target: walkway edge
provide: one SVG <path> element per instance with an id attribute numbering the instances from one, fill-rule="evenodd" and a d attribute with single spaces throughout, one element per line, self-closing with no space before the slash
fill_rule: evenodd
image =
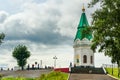
<path id="1" fill-rule="evenodd" d="M 109 76 L 115 79 L 120 80 L 120 79 L 113 76 L 109 74 L 106 74 Z"/>
<path id="2" fill-rule="evenodd" d="M 70 72 L 67 79 L 68 80 L 69 80 L 70 76 Z"/>

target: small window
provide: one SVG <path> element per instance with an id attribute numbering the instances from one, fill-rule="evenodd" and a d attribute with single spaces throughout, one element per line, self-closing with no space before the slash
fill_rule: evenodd
<path id="1" fill-rule="evenodd" d="M 87 63 L 87 56 L 85 54 L 83 57 L 83 63 Z"/>
<path id="2" fill-rule="evenodd" d="M 79 59 L 77 59 L 77 63 L 79 63 Z"/>
<path id="3" fill-rule="evenodd" d="M 90 59 L 91 65 L 93 62 L 93 56 L 91 56 Z"/>

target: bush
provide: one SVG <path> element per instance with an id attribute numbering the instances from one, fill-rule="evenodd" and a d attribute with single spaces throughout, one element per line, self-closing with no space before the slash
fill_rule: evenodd
<path id="1" fill-rule="evenodd" d="M 3 76 L 4 75 L 0 74 L 0 79 L 1 80 L 1 79 Z"/>
<path id="2" fill-rule="evenodd" d="M 35 80 L 47 80 L 46 77 L 46 75 L 44 74 L 40 74 L 42 75 Z"/>
<path id="3" fill-rule="evenodd" d="M 68 76 L 68 74 L 67 73 L 57 72 L 54 71 L 50 73 L 45 75 L 46 74 L 42 74 L 39 78 L 38 76 L 37 80 L 67 80 Z"/>

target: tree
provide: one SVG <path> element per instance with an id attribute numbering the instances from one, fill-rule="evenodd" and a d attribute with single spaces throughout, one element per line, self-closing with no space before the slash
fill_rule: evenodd
<path id="1" fill-rule="evenodd" d="M 89 7 L 92 7 L 98 3 L 99 5 L 100 3 L 101 8 L 97 9 L 92 15 L 93 20 L 92 22 L 93 38 L 92 42 L 93 42 L 92 46 L 91 47 L 93 50 L 94 52 L 98 46 L 100 47 L 99 50 L 99 52 L 103 52 L 106 54 L 104 55 L 110 56 L 112 60 L 111 59 L 112 63 L 113 63 L 117 62 L 118 68 L 118 77 L 120 74 L 120 35 L 119 37 L 120 33 L 120 0 L 92 0 L 90 4 L 89 3 Z"/>
<path id="2" fill-rule="evenodd" d="M 28 51 L 26 46 L 22 45 L 17 45 L 19 46 L 15 47 L 13 53 L 12 51 L 12 56 L 16 59 L 18 64 L 21 68 L 23 70 L 24 70 L 24 66 L 25 66 L 27 62 L 27 58 L 31 57 L 30 56 L 30 52 Z"/>
<path id="3" fill-rule="evenodd" d="M 0 35 L 0 43 L 1 45 L 3 38 L 4 40 L 5 35 L 6 34 L 2 33 Z"/>

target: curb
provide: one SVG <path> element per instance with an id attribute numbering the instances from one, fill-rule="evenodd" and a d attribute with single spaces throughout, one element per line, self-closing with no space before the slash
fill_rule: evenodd
<path id="1" fill-rule="evenodd" d="M 120 79 L 113 76 L 109 74 L 106 74 L 109 76 L 117 80 L 120 80 Z"/>
<path id="2" fill-rule="evenodd" d="M 68 80 L 70 79 L 70 74 L 72 73 L 69 73 L 69 75 L 67 79 Z"/>

